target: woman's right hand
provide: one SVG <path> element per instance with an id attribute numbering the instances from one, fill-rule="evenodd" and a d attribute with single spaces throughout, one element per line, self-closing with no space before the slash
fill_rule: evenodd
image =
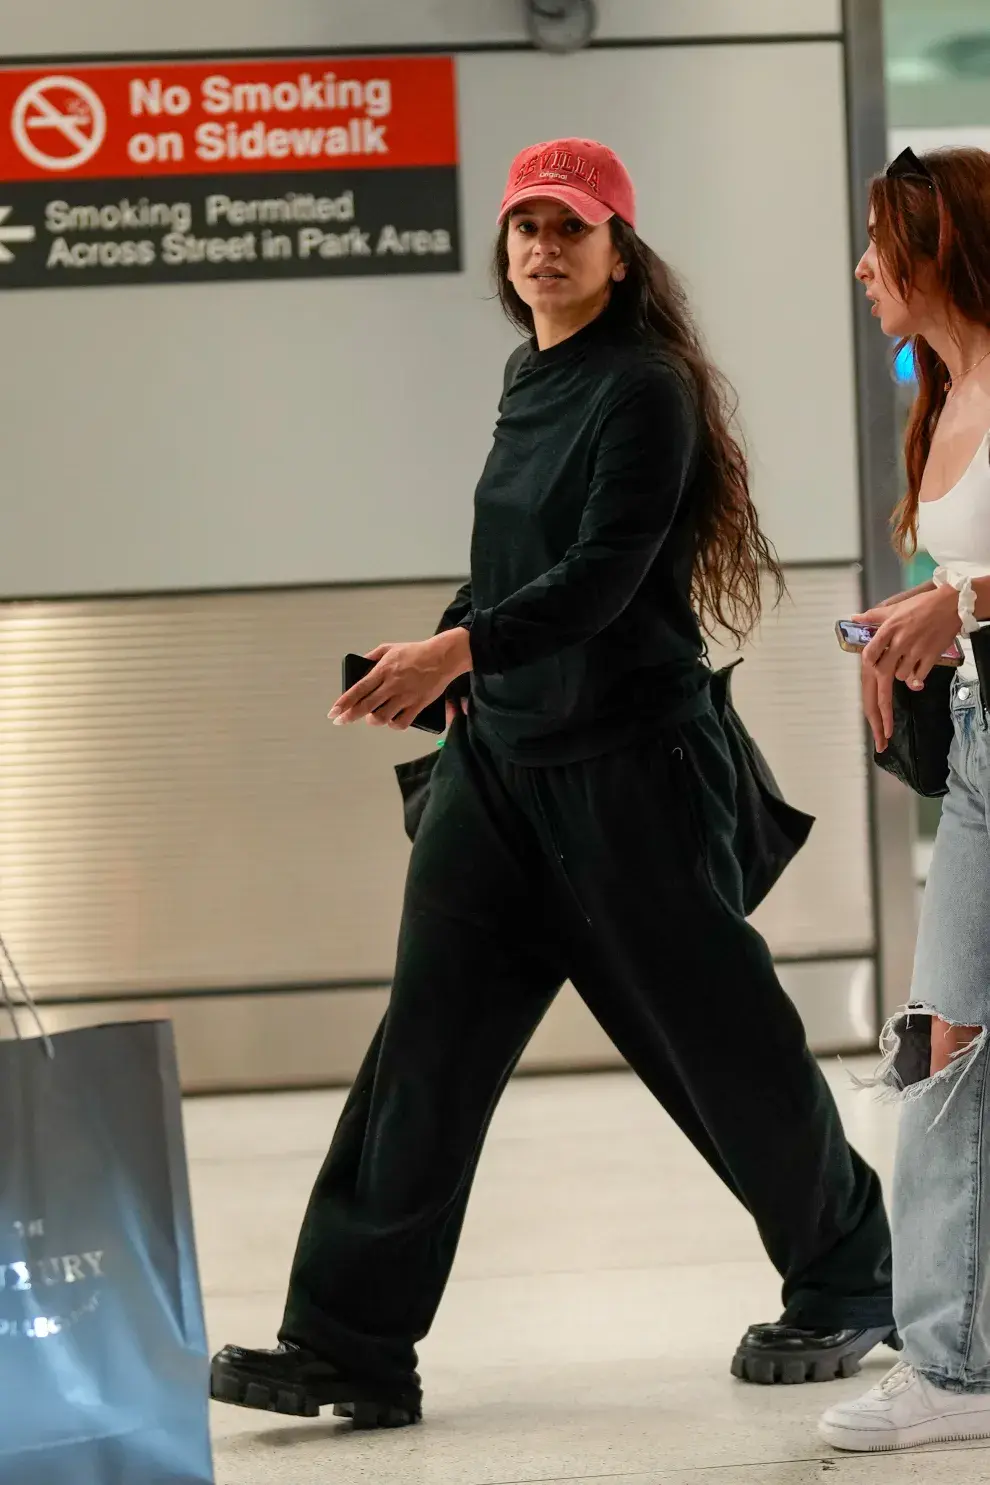
<path id="1" fill-rule="evenodd" d="M 861 676 L 863 710 L 872 732 L 875 748 L 878 753 L 884 752 L 893 730 L 893 676 L 880 673 L 863 657 Z"/>
<path id="2" fill-rule="evenodd" d="M 893 732 L 893 677 L 879 674 L 864 658 L 861 679 L 863 712 L 870 726 L 877 752 L 883 753 Z M 878 624 L 885 617 L 874 611 L 889 608 L 921 594 L 936 590 L 934 581 L 926 581 L 910 589 L 895 594 L 874 605 L 874 610 L 858 617 Z"/>

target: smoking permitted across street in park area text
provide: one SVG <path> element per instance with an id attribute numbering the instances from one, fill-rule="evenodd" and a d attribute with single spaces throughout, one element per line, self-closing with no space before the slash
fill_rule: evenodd
<path id="1" fill-rule="evenodd" d="M 450 57 L 323 58 L 278 61 L 169 63 L 0 68 L 0 153 L 0 288 L 459 271 L 460 261 L 454 62 Z"/>

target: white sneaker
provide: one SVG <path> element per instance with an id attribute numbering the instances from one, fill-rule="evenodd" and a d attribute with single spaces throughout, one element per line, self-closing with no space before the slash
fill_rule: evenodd
<path id="1" fill-rule="evenodd" d="M 819 1424 L 819 1435 L 837 1449 L 863 1452 L 896 1450 L 934 1442 L 985 1438 L 990 1437 L 990 1394 L 958 1393 L 935 1387 L 907 1363 L 899 1363 L 873 1388 L 857 1400 L 833 1406 L 824 1413 Z"/>

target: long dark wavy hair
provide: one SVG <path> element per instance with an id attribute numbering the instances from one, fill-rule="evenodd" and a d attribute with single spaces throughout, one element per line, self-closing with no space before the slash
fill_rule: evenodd
<path id="1" fill-rule="evenodd" d="M 670 267 L 618 216 L 610 219 L 611 238 L 627 271 L 623 281 L 612 285 L 610 303 L 641 335 L 658 340 L 680 364 L 693 387 L 700 414 L 700 456 L 692 496 L 696 525 L 696 549 L 692 578 L 692 600 L 703 629 L 712 636 L 721 629 L 741 645 L 757 625 L 763 612 L 764 577 L 770 580 L 776 606 L 787 590 L 774 548 L 762 531 L 750 494 L 747 459 L 739 437 L 732 429 L 738 400 L 728 381 L 710 361 L 693 321 L 684 290 Z M 496 242 L 494 272 L 498 296 L 507 317 L 523 334 L 534 334 L 533 314 L 509 281 L 508 220 L 503 223 Z"/>
<path id="2" fill-rule="evenodd" d="M 990 154 L 976 148 L 951 148 L 919 155 L 928 176 L 880 176 L 871 183 L 872 235 L 884 277 L 907 301 L 918 282 L 919 269 L 927 268 L 925 291 L 941 298 L 947 309 L 967 321 L 990 327 Z M 906 491 L 892 518 L 895 546 L 905 556 L 916 550 L 919 492 L 933 437 L 951 385 L 947 366 L 922 336 L 918 335 L 899 342 L 898 349 L 912 345 L 918 389 L 905 434 Z"/>

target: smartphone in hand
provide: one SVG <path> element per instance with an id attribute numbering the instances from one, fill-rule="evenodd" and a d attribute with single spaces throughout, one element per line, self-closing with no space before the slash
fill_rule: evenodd
<path id="1" fill-rule="evenodd" d="M 446 728 L 446 717 L 445 698 L 441 696 L 421 711 L 411 723 L 411 727 L 436 735 L 442 734 Z M 376 663 L 357 654 L 350 653 L 344 656 L 342 667 L 342 692 L 346 692 L 373 669 Z"/>
<path id="2" fill-rule="evenodd" d="M 879 626 L 851 621 L 837 621 L 836 632 L 840 647 L 845 651 L 852 653 L 861 653 L 877 633 Z M 957 641 L 953 641 L 952 646 L 942 654 L 936 664 L 952 667 L 957 667 L 963 663 L 964 657 L 962 650 Z"/>

